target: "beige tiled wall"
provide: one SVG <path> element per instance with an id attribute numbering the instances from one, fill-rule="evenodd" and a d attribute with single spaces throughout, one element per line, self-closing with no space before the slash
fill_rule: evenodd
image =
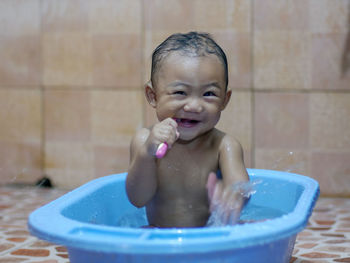
<path id="1" fill-rule="evenodd" d="M 44 174 L 48 175 L 57 186 L 72 188 L 96 177 L 127 170 L 129 155 L 129 141 L 136 130 L 155 121 L 153 109 L 146 104 L 142 91 L 143 84 L 149 79 L 151 52 L 168 34 L 193 30 L 210 32 L 226 51 L 229 63 L 229 87 L 234 90 L 231 102 L 223 113 L 218 127 L 237 136 L 244 148 L 246 165 L 250 167 L 291 171 L 318 178 L 324 195 L 350 195 L 350 69 L 344 70 L 344 53 L 350 53 L 345 44 L 350 35 L 350 0 L 216 0 L 174 0 L 165 2 L 161 0 L 52 0 L 1 0 L 0 8 L 0 183 L 19 182 L 33 182 Z"/>

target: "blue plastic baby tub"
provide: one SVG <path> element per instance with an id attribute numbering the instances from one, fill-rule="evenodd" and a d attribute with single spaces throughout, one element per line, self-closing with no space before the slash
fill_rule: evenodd
<path id="1" fill-rule="evenodd" d="M 253 169 L 248 169 L 250 179 L 256 182 L 256 193 L 252 196 L 242 212 L 243 220 L 254 222 L 232 226 L 220 227 L 157 229 L 148 229 L 133 227 L 121 227 L 118 222 L 128 218 L 132 221 L 134 216 L 140 217 L 140 213 L 144 215 L 144 210 L 138 210 L 128 200 L 125 190 L 125 183 L 126 173 L 108 176 L 94 180 L 84 185 L 35 211 L 30 215 L 28 223 L 30 231 L 33 235 L 50 242 L 61 244 L 67 247 L 71 263 L 108 263 L 127 262 L 138 263 L 167 262 L 216 263 L 221 262 L 278 263 L 289 262 L 293 249 L 296 236 L 306 225 L 319 193 L 318 183 L 313 179 L 300 175 L 276 171 Z M 271 211 L 278 211 L 281 213 L 271 216 Z M 139 220 L 140 225 L 147 225 L 146 221 Z"/>

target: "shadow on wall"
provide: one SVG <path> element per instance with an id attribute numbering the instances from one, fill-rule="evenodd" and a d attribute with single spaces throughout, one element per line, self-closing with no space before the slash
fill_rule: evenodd
<path id="1" fill-rule="evenodd" d="M 347 35 L 345 40 L 344 49 L 342 57 L 341 67 L 342 77 L 344 77 L 347 71 L 350 70 L 350 2 L 348 5 L 349 12 L 348 10 L 348 20 L 347 31 Z"/>

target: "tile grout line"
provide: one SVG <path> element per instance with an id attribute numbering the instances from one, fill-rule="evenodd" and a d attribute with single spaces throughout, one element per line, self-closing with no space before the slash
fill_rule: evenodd
<path id="1" fill-rule="evenodd" d="M 145 69 L 146 64 L 145 63 L 145 55 L 146 39 L 145 12 L 145 5 L 144 0 L 140 0 L 141 8 L 141 23 L 140 27 L 141 33 L 141 41 L 140 46 L 141 44 L 141 50 L 140 54 L 141 58 L 141 68 L 140 72 L 141 78 L 140 76 L 141 82 L 141 86 L 145 85 L 143 84 L 144 79 L 146 70 Z M 145 127 L 147 123 L 147 117 L 146 102 L 143 95 L 142 104 L 142 127 Z"/>
<path id="2" fill-rule="evenodd" d="M 323 220 L 328 220 L 328 216 L 332 216 L 332 222 L 334 219 L 334 223 L 328 226 L 330 229 L 324 232 L 320 231 L 313 231 L 310 228 L 309 231 L 313 233 L 312 237 L 315 238 L 324 239 L 321 241 L 313 241 L 311 240 L 309 241 L 305 240 L 298 243 L 305 243 L 309 242 L 318 244 L 316 246 L 309 249 L 305 248 L 297 248 L 300 250 L 293 256 L 299 259 L 293 263 L 304 262 L 301 260 L 310 260 L 310 258 L 301 256 L 302 254 L 306 254 L 315 252 L 319 253 L 334 254 L 338 255 L 338 257 L 331 258 L 332 262 L 337 262 L 333 260 L 339 259 L 348 258 L 350 257 L 350 251 L 343 251 L 335 249 L 334 250 L 330 249 L 328 251 L 327 247 L 332 248 L 338 247 L 338 246 L 346 248 L 348 246 L 343 243 L 326 243 L 326 242 L 335 238 L 335 237 L 328 236 L 330 237 L 322 236 L 322 233 L 338 233 L 334 231 L 336 231 L 342 222 L 342 218 L 346 218 L 349 217 L 349 214 L 345 215 L 338 213 L 336 206 L 332 205 L 329 209 L 332 211 L 332 215 L 323 215 L 326 218 Z M 316 222 L 317 215 L 322 218 L 322 215 L 313 214 L 313 215 L 310 219 L 310 227 L 317 227 L 321 225 Z M 343 237 L 338 240 L 349 240 L 350 236 L 349 232 L 342 232 Z M 345 203 L 341 205 L 343 209 L 349 206 Z M 327 206 L 327 202 L 326 204 L 321 203 L 320 206 L 324 205 Z M 321 248 L 326 248 L 323 250 L 317 250 Z M 325 258 L 319 258 L 320 262 L 324 262 L 320 260 Z M 326 200 L 325 198 L 321 200 Z"/>
<path id="3" fill-rule="evenodd" d="M 25 242 L 20 246 L 18 247 L 12 248 L 6 251 L 6 253 L 0 253 L 0 257 L 8 256 L 9 257 L 17 257 L 23 259 L 23 262 L 32 262 L 33 258 L 34 259 L 36 263 L 37 261 L 42 259 L 44 260 L 57 260 L 58 263 L 63 262 L 69 262 L 69 258 L 64 258 L 57 255 L 60 254 L 68 254 L 68 252 L 60 253 L 59 254 L 55 248 L 55 246 L 60 246 L 57 244 L 49 243 L 53 245 L 51 245 L 46 247 L 39 248 L 41 247 L 31 248 L 29 245 L 26 249 L 34 249 L 32 250 L 38 249 L 42 249 L 47 250 L 50 252 L 49 256 L 38 257 L 26 255 L 13 255 L 11 254 L 12 252 L 20 249 L 27 245 L 31 242 L 35 241 L 39 241 L 41 240 L 33 236 L 29 237 L 33 240 L 29 240 Z M 53 257 L 57 257 L 55 258 L 53 259 Z"/>
<path id="4" fill-rule="evenodd" d="M 0 256 L 4 256 L 8 254 L 10 255 L 8 256 L 14 256 L 10 254 L 12 253 L 12 252 L 19 249 L 23 248 L 23 247 L 28 245 L 28 244 L 33 242 L 34 241 L 39 240 L 35 237 L 30 235 L 29 237 L 28 235 L 28 240 L 20 244 L 14 246 L 14 247 L 4 251 L 0 253 Z M 11 244 L 13 244 L 12 242 Z"/>
<path id="5" fill-rule="evenodd" d="M 255 11 L 254 13 L 255 1 L 251 0 L 251 16 L 250 21 L 251 25 L 250 26 L 251 44 L 250 51 L 251 49 L 250 55 L 251 79 L 250 77 L 251 84 L 250 82 L 251 90 L 251 104 L 250 109 L 251 107 L 251 123 L 252 127 L 251 136 L 251 154 L 250 152 L 251 164 L 252 168 L 256 168 L 255 151 L 256 151 L 255 146 L 255 131 L 256 133 L 255 124 L 255 92 L 254 85 L 255 77 L 254 56 L 254 31 L 255 33 L 254 26 L 254 19 Z"/>
<path id="6" fill-rule="evenodd" d="M 41 110 L 41 141 L 42 139 L 41 146 L 41 177 L 45 175 L 46 172 L 45 169 L 46 158 L 45 154 L 46 142 L 46 132 L 45 128 L 46 124 L 45 117 L 46 116 L 45 111 L 45 97 L 46 91 L 45 93 L 44 78 L 44 63 L 43 38 L 43 19 L 41 11 L 42 9 L 42 4 L 43 6 L 42 0 L 38 1 L 39 7 L 39 19 L 40 25 L 39 23 L 40 31 L 39 29 L 40 35 L 40 80 Z"/>

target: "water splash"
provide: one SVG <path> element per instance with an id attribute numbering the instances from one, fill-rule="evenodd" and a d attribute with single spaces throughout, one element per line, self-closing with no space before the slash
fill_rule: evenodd
<path id="1" fill-rule="evenodd" d="M 136 209 L 132 209 L 132 211 L 129 211 L 124 214 L 119 218 L 118 218 L 116 223 L 115 226 L 120 227 L 133 228 L 137 228 L 148 225 L 148 222 L 144 206 L 143 208 Z"/>
<path id="2" fill-rule="evenodd" d="M 255 180 L 247 182 L 240 182 L 233 184 L 223 195 L 226 202 L 219 201 L 213 205 L 214 209 L 211 213 L 206 225 L 208 227 L 217 227 L 221 226 L 234 225 L 238 223 L 240 216 L 241 209 L 245 200 L 248 200 L 252 195 L 256 193 L 256 186 L 262 182 L 261 180 Z"/>
<path id="3" fill-rule="evenodd" d="M 282 163 L 289 159 L 290 159 L 291 155 L 292 157 L 294 153 L 291 151 L 289 152 L 287 153 L 289 154 L 284 155 L 280 155 L 280 157 L 276 160 L 275 161 L 271 168 L 271 170 L 274 170 L 279 168 Z"/>
<path id="4" fill-rule="evenodd" d="M 303 171 L 304 169 L 305 164 L 305 160 L 301 159 L 302 155 L 295 154 L 295 152 L 291 151 L 288 152 L 284 154 L 280 154 L 279 158 L 277 158 L 269 169 L 274 170 L 278 170 L 288 172 L 293 172 L 297 173 Z"/>

